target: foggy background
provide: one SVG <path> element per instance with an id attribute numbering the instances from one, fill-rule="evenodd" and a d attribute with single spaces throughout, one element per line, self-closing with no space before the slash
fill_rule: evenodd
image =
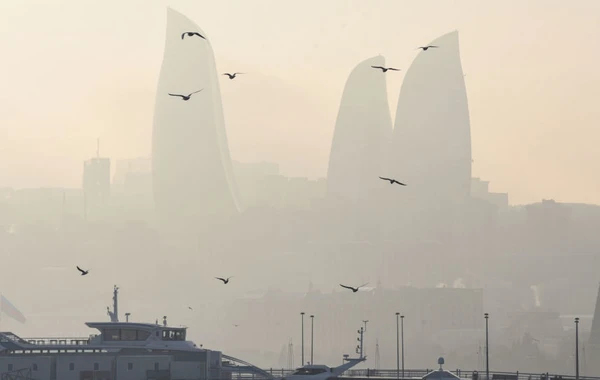
<path id="1" fill-rule="evenodd" d="M 344 353 L 353 353 L 356 329 L 369 319 L 366 338 L 368 361 L 359 367 L 395 368 L 395 311 L 405 314 L 406 368 L 433 367 L 441 354 L 451 368 L 483 369 L 483 312 L 491 313 L 490 364 L 495 370 L 564 372 L 573 367 L 573 317 L 579 316 L 586 349 L 582 374 L 593 375 L 592 363 L 599 360 L 590 335 L 598 287 L 600 209 L 598 131 L 598 26 L 600 6 L 596 1 L 511 1 L 495 4 L 473 1 L 307 1 L 300 3 L 274 1 L 154 1 L 117 2 L 17 1 L 0 3 L 0 81 L 6 89 L 0 95 L 0 250 L 2 257 L 0 291 L 28 317 L 25 325 L 0 316 L 0 328 L 24 336 L 87 336 L 85 321 L 105 320 L 113 283 L 121 288 L 120 318 L 129 311 L 135 321 L 153 322 L 166 314 L 171 324 L 189 326 L 188 336 L 206 348 L 218 349 L 263 367 L 287 367 L 291 338 L 296 366 L 300 365 L 300 311 L 315 315 L 315 362 L 336 365 Z M 342 95 L 349 75 L 360 62 L 382 54 L 386 65 L 403 69 L 384 74 L 390 117 L 394 122 L 402 81 L 418 53 L 417 48 L 457 29 L 459 34 L 460 57 L 468 101 L 472 179 L 468 194 L 441 207 L 413 206 L 400 187 L 383 182 L 366 207 L 365 197 L 348 201 L 328 196 L 328 163 Z M 212 223 L 204 218 L 201 228 L 184 217 L 179 221 L 191 231 L 189 240 L 168 237 L 155 208 L 151 159 L 155 110 L 164 94 L 156 93 L 164 55 L 167 5 L 188 17 L 205 32 L 215 57 L 217 72 L 246 72 L 234 80 L 218 75 L 221 102 L 233 172 L 243 208 Z M 95 201 L 84 194 L 83 162 L 96 156 L 99 137 L 99 157 L 110 159 L 110 191 Z M 200 192 L 183 198 L 203 210 L 214 201 Z M 353 294 L 339 287 L 339 283 L 356 286 L 368 282 L 366 290 Z M 82 279 L 74 265 L 90 269 L 90 275 Z M 213 277 L 235 276 L 226 287 Z M 305 318 L 306 343 L 309 337 L 309 318 Z"/>

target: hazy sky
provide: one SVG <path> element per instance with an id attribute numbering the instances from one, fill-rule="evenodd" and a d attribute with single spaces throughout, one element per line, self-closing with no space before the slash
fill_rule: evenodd
<path id="1" fill-rule="evenodd" d="M 155 93 L 165 39 L 166 7 L 170 6 L 190 17 L 204 29 L 212 42 L 220 72 L 240 71 L 249 73 L 230 82 L 224 76 L 221 85 L 232 159 L 243 161 L 278 161 L 284 175 L 325 177 L 336 114 L 346 77 L 358 62 L 381 52 L 389 65 L 407 70 L 421 45 L 458 28 L 470 109 L 474 165 L 474 175 L 491 181 L 491 191 L 509 192 L 511 204 L 537 201 L 542 198 L 600 204 L 600 155 L 598 130 L 600 91 L 600 0 L 517 0 L 497 2 L 476 0 L 306 0 L 302 1 L 280 0 L 119 0 L 104 1 L 64 0 L 4 0 L 0 2 L 0 150 L 0 186 L 22 187 L 45 186 L 81 186 L 82 161 L 95 153 L 96 137 L 101 138 L 101 154 L 114 158 L 149 156 Z M 404 72 L 387 73 L 392 117 Z"/>

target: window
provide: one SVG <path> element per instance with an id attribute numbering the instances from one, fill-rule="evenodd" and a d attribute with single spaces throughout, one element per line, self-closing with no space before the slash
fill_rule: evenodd
<path id="1" fill-rule="evenodd" d="M 129 329 L 121 329 L 121 335 L 120 333 L 121 340 L 126 341 L 135 341 L 137 338 L 137 330 Z"/>
<path id="2" fill-rule="evenodd" d="M 32 370 L 34 371 L 38 371 L 38 367 L 36 363 L 33 363 L 32 366 Z"/>
<path id="3" fill-rule="evenodd" d="M 162 335 L 162 340 L 180 341 L 184 341 L 185 339 L 185 330 L 163 330 Z"/>
<path id="4" fill-rule="evenodd" d="M 129 362 L 131 363 L 128 363 L 128 369 L 129 371 L 133 370 L 133 363 Z"/>
<path id="5" fill-rule="evenodd" d="M 141 330 L 138 330 L 137 333 L 137 340 L 140 341 L 144 341 L 148 339 L 150 335 L 150 332 Z"/>
<path id="6" fill-rule="evenodd" d="M 99 369 L 99 363 L 94 363 L 94 371 L 98 371 Z"/>
<path id="7" fill-rule="evenodd" d="M 154 364 L 154 371 L 159 371 L 159 364 L 160 363 L 156 362 Z"/>
<path id="8" fill-rule="evenodd" d="M 75 367 L 74 363 L 70 363 L 69 365 L 69 369 L 70 371 L 74 371 Z"/>
<path id="9" fill-rule="evenodd" d="M 104 340 L 107 341 L 119 341 L 120 339 L 120 330 L 118 329 L 104 329 L 103 336 Z"/>

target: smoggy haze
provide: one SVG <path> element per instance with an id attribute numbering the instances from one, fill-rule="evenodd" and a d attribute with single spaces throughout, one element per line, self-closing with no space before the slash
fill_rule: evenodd
<path id="1" fill-rule="evenodd" d="M 600 203 L 600 179 L 592 174 L 600 170 L 600 152 L 597 148 L 600 91 L 597 67 L 600 56 L 600 3 L 593 0 L 572 2 L 543 0 L 491 2 L 469 1 L 286 1 L 161 1 L 34 1 L 4 1 L 0 5 L 0 82 L 3 86 L 0 110 L 0 186 L 21 187 L 57 186 L 80 187 L 81 162 L 95 153 L 96 137 L 100 137 L 102 155 L 114 158 L 150 155 L 154 100 L 165 40 L 165 6 L 171 6 L 193 18 L 207 33 L 214 49 L 219 72 L 240 71 L 249 73 L 233 82 L 221 77 L 225 121 L 232 158 L 244 162 L 263 160 L 279 162 L 284 175 L 322 177 L 326 175 L 332 136 L 344 84 L 355 63 L 380 53 L 386 57 L 386 64 L 404 70 L 386 76 L 392 119 L 404 75 L 422 45 L 447 32 L 458 29 L 470 111 L 474 175 L 491 181 L 491 191 L 508 192 L 513 205 L 551 197 L 560 201 Z"/>

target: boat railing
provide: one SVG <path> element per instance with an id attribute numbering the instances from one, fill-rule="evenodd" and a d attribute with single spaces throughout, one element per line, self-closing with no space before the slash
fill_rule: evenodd
<path id="1" fill-rule="evenodd" d="M 86 338 L 82 337 L 42 337 L 44 338 L 36 337 L 30 337 L 28 338 L 23 338 L 27 343 L 37 345 L 51 346 L 55 345 L 66 346 L 78 346 L 89 345 L 91 337 Z"/>

